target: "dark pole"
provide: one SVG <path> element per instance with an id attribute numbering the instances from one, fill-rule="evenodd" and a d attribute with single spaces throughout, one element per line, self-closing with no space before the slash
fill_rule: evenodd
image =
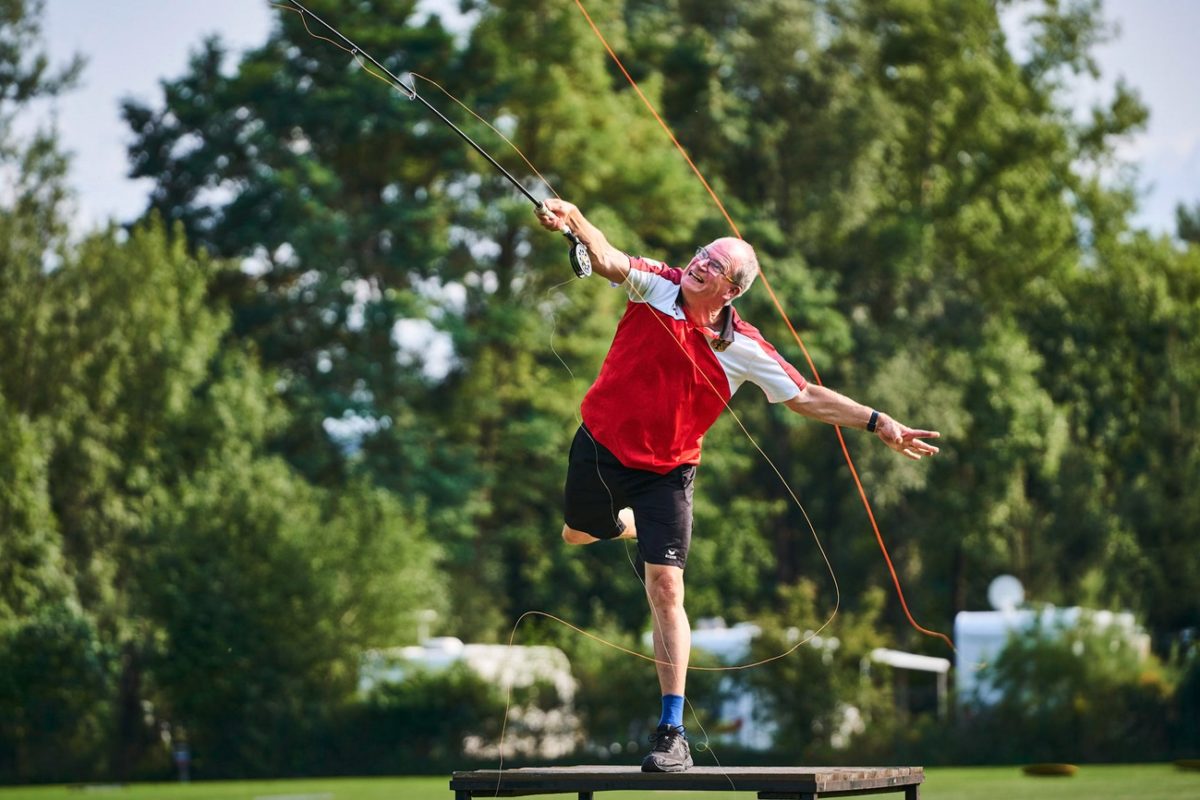
<path id="1" fill-rule="evenodd" d="M 410 100 L 417 100 L 446 124 L 460 137 L 499 171 L 525 196 L 537 207 L 541 208 L 542 203 L 485 150 L 436 108 L 416 92 L 415 88 L 406 84 L 376 59 L 331 25 L 296 0 L 288 0 L 303 13 L 311 17 L 344 42 L 350 48 L 352 55 L 361 55 L 390 78 L 394 86 L 398 89 Z"/>
<path id="2" fill-rule="evenodd" d="M 416 100 L 450 127 L 461 138 L 492 165 L 540 211 L 544 209 L 543 204 L 485 150 L 436 108 L 417 93 L 415 88 L 404 83 L 385 66 L 334 27 L 296 0 L 288 0 L 301 14 L 311 17 L 348 46 L 352 55 L 356 57 L 360 54 L 387 76 L 394 88 L 398 89 L 410 100 Z M 571 243 L 569 256 L 572 267 L 578 277 L 586 277 L 593 270 L 587 248 L 570 229 L 564 227 L 561 232 Z"/>

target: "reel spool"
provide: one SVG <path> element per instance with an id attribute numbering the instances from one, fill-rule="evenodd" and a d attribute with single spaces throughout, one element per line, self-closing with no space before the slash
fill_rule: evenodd
<path id="1" fill-rule="evenodd" d="M 570 265 L 578 278 L 585 278 L 592 273 L 592 266 L 589 254 L 586 247 L 572 231 L 565 229 L 564 236 L 570 241 L 569 254 Z"/>

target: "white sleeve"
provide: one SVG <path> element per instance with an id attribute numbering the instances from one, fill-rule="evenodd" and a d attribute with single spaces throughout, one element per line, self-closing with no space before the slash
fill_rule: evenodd
<path id="1" fill-rule="evenodd" d="M 731 347 L 717 354 L 729 377 L 731 393 L 736 392 L 743 382 L 748 381 L 758 386 L 763 391 L 769 403 L 778 403 L 793 399 L 807 384 L 805 379 L 777 355 L 772 348 L 768 351 L 758 339 L 738 333 Z"/>
<path id="2" fill-rule="evenodd" d="M 669 310 L 674 303 L 679 291 L 679 283 L 663 275 L 678 272 L 660 262 L 649 259 L 630 257 L 630 270 L 623 285 L 631 302 L 640 303 L 648 303 L 657 308 Z"/>
<path id="3" fill-rule="evenodd" d="M 756 354 L 754 367 L 748 376 L 749 380 L 760 387 L 770 403 L 780 403 L 794 398 L 802 388 L 793 377 L 789 375 L 777 361 L 755 345 Z"/>

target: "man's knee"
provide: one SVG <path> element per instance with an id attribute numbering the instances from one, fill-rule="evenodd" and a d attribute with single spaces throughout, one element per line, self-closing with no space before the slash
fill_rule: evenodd
<path id="1" fill-rule="evenodd" d="M 683 603 L 684 593 L 683 570 L 673 566 L 652 564 L 646 564 L 646 589 L 650 602 L 657 608 L 668 608 L 681 607 Z"/>

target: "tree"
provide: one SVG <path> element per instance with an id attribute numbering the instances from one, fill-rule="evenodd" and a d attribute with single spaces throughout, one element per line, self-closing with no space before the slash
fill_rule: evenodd
<path id="1" fill-rule="evenodd" d="M 134 135 L 135 173 L 157 180 L 151 204 L 217 253 L 239 257 L 286 252 L 232 293 L 235 334 L 256 343 L 268 365 L 279 366 L 293 423 L 276 442 L 280 451 L 309 475 L 331 484 L 354 472 L 425 506 L 446 547 L 452 580 L 486 589 L 455 594 L 457 632 L 496 638 L 510 615 L 528 608 L 573 609 L 601 583 L 553 546 L 560 523 L 553 502 L 579 387 L 568 370 L 594 372 L 617 311 L 615 298 L 600 299 L 594 286 L 568 294 L 553 289 L 567 277 L 560 242 L 530 238 L 531 208 L 510 187 L 423 112 L 356 70 L 345 54 L 308 36 L 298 16 L 284 13 L 268 44 L 246 57 L 232 76 L 222 75 L 220 46 L 209 42 L 180 80 L 165 83 L 163 108 L 125 107 Z M 417 26 L 409 3 L 383 3 L 366 10 L 340 9 L 328 17 L 395 68 L 427 69 L 485 117 L 517 129 L 513 136 L 535 163 L 559 168 L 550 175 L 635 250 L 644 235 L 681 247 L 701 198 L 678 163 L 636 157 L 636 147 L 657 134 L 628 98 L 604 90 L 604 54 L 582 46 L 591 34 L 573 9 L 548 4 L 541 14 L 514 14 L 504 2 L 483 6 L 468 45 L 459 52 L 435 18 Z M 451 358 L 431 364 L 396 333 L 418 323 L 452 345 Z M 325 433 L 326 420 L 363 420 L 369 432 L 340 452 Z M 229 201 L 213 206 L 202 187 L 232 186 Z M 638 586 L 628 583 L 621 602 L 644 615 Z M 532 63 L 509 46 L 520 39 L 546 56 Z M 550 590 L 551 582 L 569 572 L 570 595 Z M 595 97 L 574 90 L 581 85 L 597 85 Z M 609 317 L 588 313 L 599 304 Z M 577 162 L 590 168 L 565 174 Z M 261 211 L 270 219 L 247 222 Z"/>
<path id="2" fill-rule="evenodd" d="M 1194 244 L 1200 243 L 1200 204 L 1196 204 L 1190 208 L 1180 203 L 1176 208 L 1176 216 L 1177 236 L 1184 241 Z"/>
<path id="3" fill-rule="evenodd" d="M 886 741 L 893 726 L 890 690 L 863 679 L 862 664 L 873 649 L 887 642 L 878 629 L 884 598 L 881 590 L 870 593 L 861 612 L 847 614 L 836 623 L 837 627 L 821 630 L 823 614 L 818 611 L 816 586 L 805 581 L 780 591 L 785 603 L 779 613 L 763 618 L 763 635 L 755 639 L 750 658 L 757 660 L 773 659 L 758 669 L 746 672 L 744 680 L 762 699 L 758 724 L 777 724 L 774 744 L 779 750 L 797 754 L 798 758 L 818 760 L 837 759 L 839 751 L 862 752 L 862 738 Z M 792 650 L 785 658 L 775 657 Z"/>
<path id="4" fill-rule="evenodd" d="M 1107 603 L 1119 602 L 1144 614 L 1151 629 L 1161 635 L 1190 626 L 1198 611 L 1191 587 L 1199 566 L 1188 543 L 1198 510 L 1187 487 L 1200 447 L 1185 420 L 1195 412 L 1196 373 L 1193 342 L 1200 291 L 1195 248 L 1181 254 L 1168 240 L 1141 233 L 1129 239 L 1108 235 L 1098 242 L 1098 264 L 1067 285 L 1063 302 L 1047 309 L 1040 333 L 1054 357 L 1048 364 L 1051 390 L 1070 413 L 1072 436 L 1079 445 L 1070 479 L 1056 489 L 1055 501 L 1068 511 L 1055 521 L 1048 542 L 1060 541 L 1059 582 Z"/>
<path id="5" fill-rule="evenodd" d="M 43 602 L 64 602 L 73 597 L 61 553 L 61 534 L 50 507 L 47 454 L 50 429 L 36 419 L 54 390 L 36 381 L 37 341 L 52 324 L 45 273 L 53 264 L 65 237 L 68 193 L 63 179 L 67 165 L 52 128 L 39 127 L 27 140 L 13 133 L 13 121 L 39 99 L 53 97 L 72 86 L 83 63 L 77 58 L 56 71 L 39 45 L 42 3 L 7 0 L 0 4 L 0 166 L 7 182 L 0 208 L 0 332 L 0 439 L 0 528 L 6 532 L 0 544 L 0 627 L 33 613 Z"/>
<path id="6" fill-rule="evenodd" d="M 359 658 L 364 648 L 415 639 L 416 608 L 439 607 L 439 582 L 431 567 L 436 552 L 420 527 L 386 494 L 360 487 L 339 498 L 309 485 L 283 462 L 256 456 L 250 448 L 235 448 L 162 493 L 141 544 L 148 555 L 137 566 L 137 610 L 160 631 L 144 655 L 159 714 L 179 736 L 185 731 L 199 775 L 279 774 L 303 769 L 312 756 L 313 738 L 356 690 Z"/>
<path id="7" fill-rule="evenodd" d="M 417 289 L 444 257 L 451 231 L 446 209 L 457 183 L 439 179 L 446 165 L 466 158 L 446 128 L 430 126 L 423 110 L 359 71 L 352 57 L 310 37 L 297 13 L 282 13 L 270 39 L 229 74 L 224 68 L 226 54 L 219 42 L 210 39 L 194 54 L 185 77 L 163 83 L 164 101 L 161 110 L 127 102 L 123 112 L 136 137 L 130 148 L 133 176 L 155 180 L 149 210 L 182 223 L 190 246 L 254 264 L 248 271 L 226 273 L 216 289 L 233 309 L 233 334 L 256 345 L 266 366 L 278 371 L 293 420 L 275 445 L 309 476 L 331 485 L 345 477 L 345 462 L 323 427 L 326 419 L 359 418 L 387 425 L 403 425 L 413 416 L 402 399 L 421 392 L 422 379 L 399 362 L 394 330 L 401 319 L 422 317 L 425 298 Z M 314 3 L 314 9 L 346 26 L 346 32 L 368 50 L 383 52 L 389 65 L 438 63 L 452 58 L 452 38 L 435 20 L 422 28 L 412 24 L 413 2 L 374 3 L 370 8 L 339 15 L 334 3 Z"/>
<path id="8" fill-rule="evenodd" d="M 591 10 L 741 224 L 831 386 L 902 416 L 940 426 L 956 446 L 930 465 L 908 465 L 858 438 L 850 441 L 920 619 L 945 630 L 954 612 L 980 601 L 994 571 L 1016 571 L 1040 594 L 1067 594 L 1079 588 L 1052 561 L 1064 554 L 1093 565 L 1139 525 L 1095 497 L 1106 464 L 1084 451 L 1056 345 L 1063 337 L 1053 318 L 1112 238 L 1128 230 L 1134 198 L 1127 186 L 1102 184 L 1099 168 L 1116 162 L 1115 144 L 1145 123 L 1146 111 L 1130 87 L 1079 122 L 1062 102 L 1068 76 L 1096 70 L 1091 50 L 1111 33 L 1094 2 L 1041 4 L 1027 20 L 1032 45 L 1020 62 L 1010 50 L 993 3 L 710 3 L 640 0 L 599 4 Z M 280 366 L 293 423 L 276 441 L 277 451 L 328 486 L 357 473 L 423 507 L 445 545 L 447 575 L 480 591 L 457 593 L 449 626 L 470 637 L 498 638 L 521 609 L 585 610 L 598 598 L 629 629 L 645 615 L 636 585 L 612 582 L 603 549 L 565 556 L 557 547 L 555 502 L 575 398 L 582 392 L 554 356 L 583 377 L 594 373 L 620 299 L 588 283 L 561 294 L 561 243 L 530 238 L 528 205 L 488 167 L 327 43 L 310 40 L 295 14 L 283 14 L 269 41 L 226 74 L 219 44 L 208 43 L 183 77 L 166 83 L 160 109 L 128 106 L 136 173 L 157 181 L 152 204 L 218 253 L 262 259 L 263 274 L 238 277 L 223 288 L 236 309 L 234 331 Z M 674 259 L 685 244 L 726 230 L 572 8 L 552 4 L 474 3 L 475 21 L 460 44 L 435 19 L 417 23 L 410 3 L 393 2 L 329 15 L 392 67 L 425 70 L 499 126 L 624 248 Z M 806 516 L 827 543 L 852 609 L 866 589 L 887 580 L 859 501 L 827 430 L 763 406 L 750 390 L 733 407 L 805 500 L 806 511 L 786 500 L 773 471 L 733 424 L 725 421 L 710 435 L 695 557 L 706 578 L 689 597 L 696 608 L 749 615 L 779 604 L 776 587 L 804 578 L 825 581 Z M 760 290 L 740 305 L 793 360 L 801 360 Z M 338 420 L 367 431 L 339 448 L 323 428 Z M 1076 508 L 1109 522 L 1087 531 L 1071 523 Z M 434 341 L 449 345 L 447 359 L 416 351 Z M 425 344 L 406 347 L 399 332 L 428 332 Z M 466 129 L 491 143 L 493 134 L 464 118 Z M 497 145 L 516 175 L 533 180 Z M 904 624 L 893 602 L 888 623 Z"/>
<path id="9" fill-rule="evenodd" d="M 78 58 L 55 70 L 40 46 L 41 2 L 0 1 L 0 169 L 6 182 L 0 203 L 0 549 L 0 739 L 0 774 L 23 780 L 63 779 L 93 767 L 103 758 L 109 697 L 112 692 L 111 666 L 92 620 L 80 610 L 52 501 L 54 425 L 42 416 L 58 389 L 39 380 L 46 353 L 45 340 L 53 329 L 56 300 L 48 285 L 65 241 L 68 194 L 64 180 L 67 160 L 58 149 L 56 131 L 43 125 L 24 139 L 14 133 L 13 124 L 38 99 L 55 96 L 71 86 L 83 63 Z"/>

